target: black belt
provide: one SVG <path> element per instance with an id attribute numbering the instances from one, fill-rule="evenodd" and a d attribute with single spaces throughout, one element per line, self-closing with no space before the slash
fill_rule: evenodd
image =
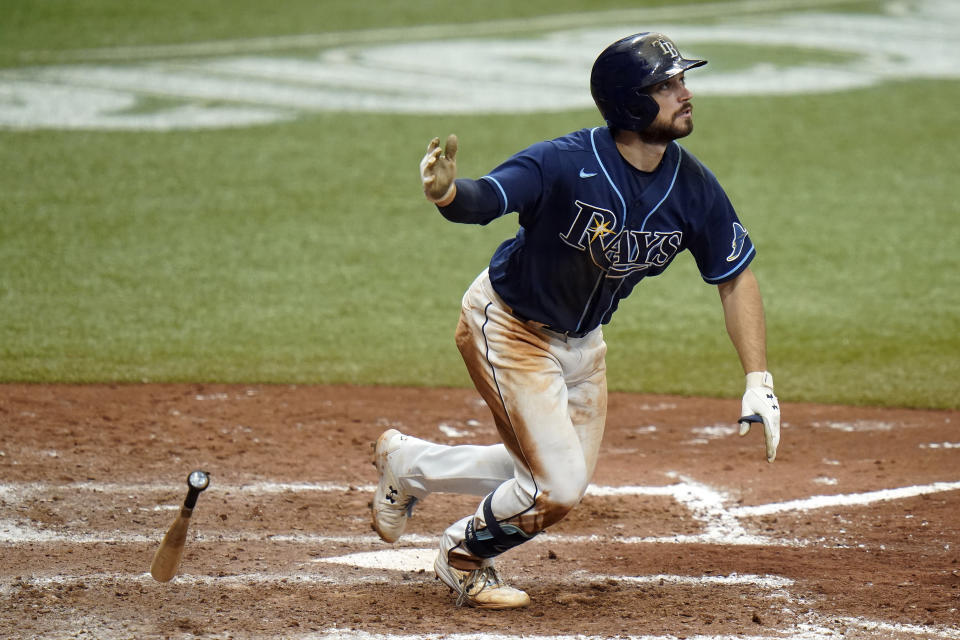
<path id="1" fill-rule="evenodd" d="M 532 326 L 535 328 L 553 333 L 566 339 L 571 338 L 579 339 L 584 337 L 589 334 L 593 330 L 583 331 L 568 331 L 556 328 L 544 323 L 526 318 L 517 312 L 493 291 L 495 301 L 511 315 L 521 322 Z"/>
<path id="2" fill-rule="evenodd" d="M 573 338 L 577 339 L 582 338 L 589 334 L 593 330 L 585 331 L 569 331 L 553 327 L 547 324 L 525 318 L 511 309 L 509 313 L 522 322 L 530 325 L 537 329 L 547 331 L 558 335 L 565 338 Z"/>

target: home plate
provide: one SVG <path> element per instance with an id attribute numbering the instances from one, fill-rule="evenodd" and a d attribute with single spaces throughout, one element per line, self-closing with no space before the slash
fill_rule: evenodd
<path id="1" fill-rule="evenodd" d="M 432 570 L 437 553 L 437 549 L 391 549 L 381 551 L 363 552 L 334 557 L 318 558 L 316 562 L 321 562 L 354 566 L 364 568 L 403 571 L 425 571 Z"/>

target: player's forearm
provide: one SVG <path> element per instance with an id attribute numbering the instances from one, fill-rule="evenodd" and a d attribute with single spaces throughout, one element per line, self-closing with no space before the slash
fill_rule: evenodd
<path id="1" fill-rule="evenodd" d="M 449 220 L 462 223 L 487 224 L 501 215 L 501 206 L 499 198 L 491 185 L 485 180 L 477 180 L 460 178 L 455 181 L 455 192 L 453 200 L 444 206 L 438 204 L 438 208 L 443 216 Z"/>
<path id="2" fill-rule="evenodd" d="M 751 270 L 747 269 L 733 280 L 720 284 L 718 288 L 723 308 L 727 332 L 738 354 L 745 373 L 756 371 L 763 371 L 767 370 L 766 351 L 766 330 L 763 305 L 758 283 Z"/>

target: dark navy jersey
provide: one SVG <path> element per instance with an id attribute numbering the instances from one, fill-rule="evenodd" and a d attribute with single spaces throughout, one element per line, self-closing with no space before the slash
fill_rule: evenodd
<path id="1" fill-rule="evenodd" d="M 640 172 L 622 158 L 608 129 L 599 126 L 533 145 L 513 156 L 481 179 L 493 186 L 500 208 L 481 217 L 463 217 L 458 221 L 484 223 L 515 210 L 519 215 L 519 233 L 499 246 L 488 267 L 494 289 L 520 318 L 541 322 L 556 330 L 581 334 L 609 321 L 619 303 L 643 278 L 661 274 L 681 250 L 690 250 L 705 282 L 718 284 L 738 276 L 756 255 L 751 241 L 718 180 L 703 164 L 676 142 L 669 144 L 659 167 L 652 173 Z"/>

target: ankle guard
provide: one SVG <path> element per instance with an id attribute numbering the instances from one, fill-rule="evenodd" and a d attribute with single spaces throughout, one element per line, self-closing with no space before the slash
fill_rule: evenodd
<path id="1" fill-rule="evenodd" d="M 510 524 L 499 524 L 493 514 L 491 505 L 493 493 L 491 493 L 484 499 L 483 506 L 484 519 L 487 527 L 476 531 L 475 520 L 471 519 L 466 526 L 465 533 L 465 545 L 473 555 L 482 558 L 492 558 L 529 540 L 535 536 L 525 534 L 520 528 Z"/>

